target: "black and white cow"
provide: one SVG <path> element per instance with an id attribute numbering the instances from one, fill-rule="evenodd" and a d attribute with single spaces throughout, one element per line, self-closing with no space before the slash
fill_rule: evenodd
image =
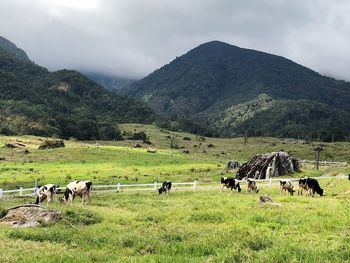
<path id="1" fill-rule="evenodd" d="M 307 178 L 307 185 L 309 189 L 310 194 L 313 196 L 316 194 L 314 193 L 320 194 L 318 195 L 323 196 L 323 192 L 324 192 L 322 188 L 320 187 L 319 183 L 316 179 L 312 178 Z"/>
<path id="2" fill-rule="evenodd" d="M 158 189 L 159 195 L 163 193 L 163 192 L 167 194 L 169 194 L 172 186 L 172 182 L 168 181 L 164 181 L 162 184 L 162 186 Z"/>
<path id="3" fill-rule="evenodd" d="M 47 205 L 53 201 L 54 194 L 58 193 L 57 192 L 57 188 L 60 187 L 53 184 L 46 184 L 36 189 L 36 197 L 35 204 L 40 204 L 45 200 L 47 200 Z"/>
<path id="4" fill-rule="evenodd" d="M 303 195 L 303 192 L 304 190 L 307 191 L 307 195 L 309 191 L 307 183 L 307 177 L 303 178 L 300 178 L 299 180 L 299 184 L 298 195 Z"/>
<path id="5" fill-rule="evenodd" d="M 256 193 L 260 192 L 259 191 L 259 189 L 257 187 L 256 181 L 254 179 L 250 178 L 248 178 L 247 181 L 247 192 L 254 191 Z"/>
<path id="6" fill-rule="evenodd" d="M 320 186 L 317 180 L 313 178 L 308 178 L 306 177 L 304 178 L 299 179 L 299 186 L 300 194 L 302 195 L 303 190 L 305 190 L 307 191 L 307 195 L 311 195 L 314 196 L 316 192 L 318 195 L 323 196 L 323 190 Z M 299 190 L 298 193 L 299 195 Z"/>
<path id="7" fill-rule="evenodd" d="M 281 195 L 283 191 L 285 191 L 289 193 L 291 196 L 295 192 L 294 187 L 291 181 L 289 180 L 280 180 L 280 189 Z"/>
<path id="8" fill-rule="evenodd" d="M 70 183 L 66 186 L 66 189 L 63 197 L 61 198 L 61 202 L 66 203 L 68 200 L 72 203 L 76 196 L 80 196 L 82 199 L 82 204 L 84 205 L 86 197 L 88 200 L 88 202 L 89 206 L 91 202 L 92 182 L 90 181 L 75 181 Z"/>
<path id="9" fill-rule="evenodd" d="M 241 191 L 240 183 L 233 178 L 231 178 L 221 177 L 221 182 L 220 191 L 221 193 L 224 188 L 225 187 L 232 190 L 233 189 L 234 189 L 238 192 L 242 192 Z"/>

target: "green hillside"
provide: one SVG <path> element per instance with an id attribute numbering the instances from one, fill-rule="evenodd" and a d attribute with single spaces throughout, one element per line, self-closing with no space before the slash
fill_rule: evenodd
<path id="1" fill-rule="evenodd" d="M 308 130 L 307 137 L 315 133 L 322 135 L 323 130 L 328 131 L 334 129 L 343 131 L 336 139 L 341 140 L 349 136 L 350 126 L 348 121 L 350 106 L 350 83 L 323 76 L 290 60 L 277 56 L 253 50 L 241 48 L 217 41 L 213 41 L 202 45 L 177 58 L 125 90 L 127 94 L 145 100 L 156 112 L 172 116 L 178 116 L 194 119 L 210 127 L 211 123 L 222 123 L 216 120 L 219 115 L 224 115 L 232 121 L 223 125 L 217 125 L 214 134 L 225 135 L 242 134 L 241 123 L 227 116 L 238 105 L 245 103 L 252 104 L 261 94 L 265 94 L 275 101 L 268 108 L 267 116 L 271 116 L 271 112 L 278 113 L 277 120 L 286 123 L 289 129 L 283 129 L 283 123 L 276 124 L 274 118 L 264 118 L 264 126 L 258 131 L 255 125 L 249 125 L 253 134 L 258 133 L 262 135 L 285 136 L 297 134 L 302 135 Z M 265 109 L 260 107 L 257 112 L 250 110 L 249 117 L 245 122 L 254 124 L 257 120 L 261 120 L 259 116 Z M 316 112 L 309 114 L 311 108 L 317 108 Z M 225 130 L 226 126 L 230 126 L 230 130 Z M 323 138 L 329 138 L 329 134 Z M 245 124 L 244 129 L 248 128 Z"/>
<path id="2" fill-rule="evenodd" d="M 0 133 L 11 135 L 16 134 L 29 134 L 45 136 L 74 137 L 80 139 L 117 139 L 121 137 L 115 124 L 125 122 L 137 122 L 146 123 L 153 120 L 153 111 L 142 103 L 107 90 L 76 71 L 64 70 L 50 72 L 45 68 L 41 67 L 26 59 L 18 58 L 19 54 L 24 54 L 12 44 L 0 45 Z"/>

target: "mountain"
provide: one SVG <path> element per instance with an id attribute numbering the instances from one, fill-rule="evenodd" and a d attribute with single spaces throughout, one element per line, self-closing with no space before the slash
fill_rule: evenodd
<path id="1" fill-rule="evenodd" d="M 20 60 L 26 62 L 31 62 L 28 57 L 26 53 L 21 49 L 19 48 L 14 44 L 5 38 L 0 36 L 0 52 L 4 54 L 6 53 L 11 56 L 12 56 L 18 60 Z"/>
<path id="2" fill-rule="evenodd" d="M 121 137 L 115 124 L 125 122 L 135 122 L 148 123 L 154 120 L 153 111 L 146 105 L 133 99 L 107 90 L 93 81 L 76 71 L 64 70 L 52 72 L 31 62 L 23 50 L 19 49 L 8 40 L 1 38 L 0 51 L 0 133 L 7 134 L 31 134 L 45 136 L 57 136 L 65 138 L 73 137 L 84 140 L 97 139 L 117 139 Z"/>
<path id="3" fill-rule="evenodd" d="M 144 100 L 154 111 L 170 116 L 179 116 L 193 119 L 214 130 L 216 134 L 224 136 L 233 136 L 247 134 L 254 134 L 278 136 L 323 136 L 329 138 L 335 134 L 340 141 L 350 134 L 350 125 L 348 120 L 350 116 L 350 83 L 323 76 L 314 71 L 285 58 L 259 51 L 241 48 L 217 41 L 213 41 L 200 45 L 122 91 L 129 95 Z"/>
<path id="4" fill-rule="evenodd" d="M 89 78 L 107 89 L 112 90 L 120 90 L 129 87 L 134 83 L 138 81 L 138 79 L 125 78 L 121 77 L 115 77 L 108 75 L 94 72 L 86 71 L 79 71 L 83 74 Z"/>

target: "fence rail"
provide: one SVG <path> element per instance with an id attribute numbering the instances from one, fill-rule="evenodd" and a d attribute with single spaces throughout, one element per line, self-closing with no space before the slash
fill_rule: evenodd
<path id="1" fill-rule="evenodd" d="M 148 184 L 119 184 L 121 183 L 110 185 L 93 185 L 93 192 L 98 193 L 102 193 L 115 192 L 113 193 L 121 192 L 144 191 L 156 191 L 158 187 L 163 184 L 155 182 Z M 219 187 L 211 183 L 199 183 L 196 181 L 192 182 L 176 182 L 172 183 L 173 188 L 180 190 L 186 190 L 209 189 L 213 189 Z M 36 188 L 22 188 L 12 190 L 5 190 L 0 188 L 0 199 L 6 196 L 34 196 L 35 194 Z M 297 181 L 301 178 L 271 178 L 269 179 L 265 179 L 255 180 L 259 186 L 266 186 L 271 187 L 279 184 L 280 179 L 293 181 Z M 341 175 L 336 176 L 328 176 L 312 177 L 319 179 L 345 179 L 349 176 Z M 246 185 L 247 180 L 238 180 L 242 185 Z M 66 188 L 57 188 L 62 191 Z"/>
<path id="2" fill-rule="evenodd" d="M 148 184 L 119 184 L 121 183 L 110 185 L 93 185 L 93 192 L 101 193 L 110 192 L 120 192 L 143 191 L 155 191 L 163 184 L 155 182 Z M 6 195 L 13 196 L 34 196 L 37 188 L 24 188 L 20 187 L 22 188 L 11 190 L 5 190 L 0 188 L 0 200 Z M 197 181 L 191 182 L 182 182 L 177 183 L 175 182 L 171 185 L 176 189 L 182 189 L 184 188 L 196 190 L 197 186 Z M 59 186 L 58 190 L 64 191 L 66 189 Z"/>
<path id="3" fill-rule="evenodd" d="M 347 162 L 343 162 L 327 161 L 319 161 L 319 165 L 322 166 L 346 166 L 350 164 Z M 299 162 L 301 165 L 305 165 L 307 164 L 312 165 L 316 165 L 316 161 L 312 160 L 299 160 Z"/>

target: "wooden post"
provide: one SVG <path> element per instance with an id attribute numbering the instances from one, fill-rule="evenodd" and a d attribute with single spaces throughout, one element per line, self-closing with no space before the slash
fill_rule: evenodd
<path id="1" fill-rule="evenodd" d="M 19 196 L 22 196 L 23 194 L 23 187 L 20 187 L 19 192 Z"/>
<path id="2" fill-rule="evenodd" d="M 3 197 L 3 189 L 0 188 L 0 199 L 4 198 Z"/>
<path id="3" fill-rule="evenodd" d="M 154 182 L 154 190 L 156 193 L 157 189 L 157 182 Z"/>
<path id="4" fill-rule="evenodd" d="M 195 179 L 194 183 L 193 190 L 196 190 L 196 186 L 197 182 Z"/>
<path id="5" fill-rule="evenodd" d="M 117 186 L 117 192 L 120 192 L 120 183 L 118 183 Z"/>

